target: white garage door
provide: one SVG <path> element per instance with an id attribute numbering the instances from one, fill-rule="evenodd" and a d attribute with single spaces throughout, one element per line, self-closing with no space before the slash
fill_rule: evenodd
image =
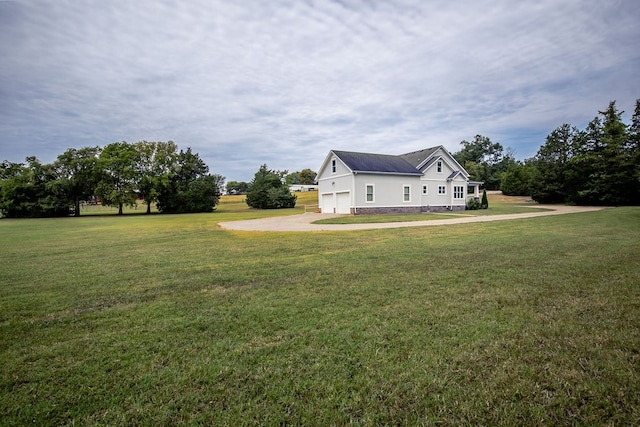
<path id="1" fill-rule="evenodd" d="M 336 193 L 337 205 L 336 213 L 343 214 L 350 214 L 350 193 L 348 192 L 345 192 L 341 193 Z"/>
<path id="2" fill-rule="evenodd" d="M 334 193 L 330 193 L 332 194 L 323 194 L 322 197 L 322 201 L 321 212 L 324 213 L 334 213 L 335 211 L 335 202 Z"/>

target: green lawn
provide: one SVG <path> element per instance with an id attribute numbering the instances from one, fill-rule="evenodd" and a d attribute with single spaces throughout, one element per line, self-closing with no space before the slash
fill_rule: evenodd
<path id="1" fill-rule="evenodd" d="M 520 220 L 437 227 L 343 232 L 285 233 L 223 232 L 217 222 L 283 213 L 249 210 L 236 198 L 224 198 L 217 211 L 211 214 L 94 216 L 76 218 L 0 221 L 0 425 L 170 425 L 174 424 L 237 425 L 639 425 L 640 417 L 640 208 L 618 208 L 595 212 Z M 284 213 L 300 213 L 300 207 Z"/>

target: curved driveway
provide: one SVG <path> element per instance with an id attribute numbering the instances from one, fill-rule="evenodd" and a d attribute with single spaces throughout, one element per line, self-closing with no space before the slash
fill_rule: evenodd
<path id="1" fill-rule="evenodd" d="M 313 224 L 312 222 L 328 218 L 340 217 L 344 215 L 331 214 L 307 213 L 298 215 L 282 216 L 260 219 L 223 222 L 218 224 L 224 229 L 242 231 L 264 231 L 281 232 L 336 231 L 393 228 L 435 226 L 479 222 L 486 222 L 537 217 L 544 216 L 568 214 L 595 211 L 605 209 L 601 207 L 571 206 L 550 205 L 526 206 L 550 210 L 536 212 L 481 216 L 466 216 L 460 213 L 458 217 L 450 217 L 446 219 L 419 221 L 393 222 L 383 223 L 339 224 Z"/>

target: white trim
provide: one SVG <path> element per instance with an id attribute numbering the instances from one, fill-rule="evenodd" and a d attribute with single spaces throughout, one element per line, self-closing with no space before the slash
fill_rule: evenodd
<path id="1" fill-rule="evenodd" d="M 456 200 L 464 200 L 465 198 L 465 186 L 463 185 L 454 185 L 453 188 L 453 199 Z M 455 197 L 457 196 L 457 192 L 456 189 L 458 188 L 462 189 L 462 193 L 460 197 Z"/>
<path id="2" fill-rule="evenodd" d="M 367 184 L 365 184 L 365 203 L 375 203 L 375 184 L 371 183 Z M 371 192 L 372 200 L 368 200 L 368 187 L 371 187 L 372 189 L 372 194 Z"/>
<path id="3" fill-rule="evenodd" d="M 438 188 L 438 195 L 442 196 L 447 194 L 447 186 L 445 185 L 439 185 Z M 444 189 L 444 192 L 441 192 L 442 189 Z"/>
<path id="4" fill-rule="evenodd" d="M 424 196 L 428 195 L 428 184 L 422 184 L 422 195 L 424 195 Z"/>
<path id="5" fill-rule="evenodd" d="M 411 203 L 411 190 L 412 186 L 410 185 L 404 184 L 403 186 L 403 190 L 402 195 L 404 204 L 405 203 Z M 408 195 L 408 200 L 405 199 L 405 196 Z M 408 191 L 406 194 L 405 190 L 408 189 Z"/>
<path id="6" fill-rule="evenodd" d="M 338 175 L 333 175 L 318 179 L 318 182 L 322 181 L 335 180 L 335 179 L 354 175 L 351 173 L 344 173 L 346 174 Z"/>

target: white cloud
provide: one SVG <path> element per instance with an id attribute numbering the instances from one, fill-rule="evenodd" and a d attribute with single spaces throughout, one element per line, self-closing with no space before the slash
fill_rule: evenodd
<path id="1" fill-rule="evenodd" d="M 1 56 L 6 59 L 0 67 L 0 157 L 16 161 L 33 154 L 48 162 L 70 146 L 103 145 L 118 140 L 174 140 L 183 148 L 190 146 L 206 160 L 212 171 L 234 179 L 249 180 L 262 162 L 275 169 L 317 168 L 330 148 L 395 153 L 441 144 L 457 151 L 459 141 L 480 133 L 515 149 L 522 156 L 532 156 L 552 129 L 565 121 L 580 126 L 616 98 L 620 108 L 630 110 L 640 94 L 640 56 L 638 52 L 640 5 L 631 0 L 604 3 L 592 1 L 491 2 L 357 1 L 194 1 L 186 2 L 141 0 L 136 2 L 112 1 L 0 2 L 0 24 Z"/>

